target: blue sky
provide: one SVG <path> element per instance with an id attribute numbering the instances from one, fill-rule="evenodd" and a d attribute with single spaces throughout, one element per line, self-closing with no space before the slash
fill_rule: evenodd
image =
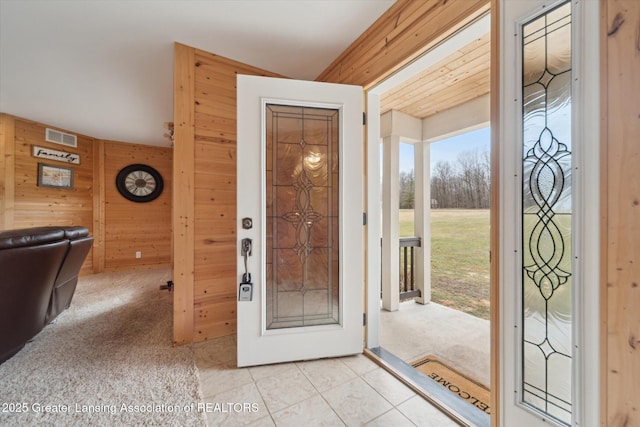
<path id="1" fill-rule="evenodd" d="M 450 161 L 455 162 L 459 154 L 466 151 L 489 151 L 490 141 L 490 127 L 484 128 L 439 141 L 431 144 L 431 170 L 434 166 L 438 161 Z M 409 144 L 400 144 L 399 163 L 400 172 L 407 172 L 414 168 L 413 159 L 413 146 Z"/>

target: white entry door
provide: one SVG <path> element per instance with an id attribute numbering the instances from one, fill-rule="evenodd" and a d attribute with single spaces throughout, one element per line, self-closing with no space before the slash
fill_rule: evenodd
<path id="1" fill-rule="evenodd" d="M 237 224 L 238 234 L 237 363 L 239 367 L 362 353 L 363 349 L 363 203 L 362 87 L 241 75 L 237 76 Z M 249 249 L 249 242 L 250 238 L 250 255 L 242 256 L 242 248 Z"/>

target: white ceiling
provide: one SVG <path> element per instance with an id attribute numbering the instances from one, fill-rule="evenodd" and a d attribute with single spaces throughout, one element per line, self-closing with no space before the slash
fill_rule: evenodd
<path id="1" fill-rule="evenodd" d="M 173 43 L 178 42 L 227 57 L 293 78 L 312 80 L 318 75 L 386 10 L 393 4 L 394 0 L 86 0 L 0 0 L 0 112 L 6 113 L 102 139 L 154 145 L 168 146 L 163 123 L 173 121 Z"/>

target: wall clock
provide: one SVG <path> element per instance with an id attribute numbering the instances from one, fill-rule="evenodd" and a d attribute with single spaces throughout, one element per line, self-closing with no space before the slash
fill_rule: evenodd
<path id="1" fill-rule="evenodd" d="M 149 202 L 157 198 L 163 192 L 163 179 L 159 172 L 155 169 L 147 165 L 141 164 L 133 164 L 123 168 L 118 174 L 116 178 L 116 186 L 120 194 L 127 199 L 134 202 Z"/>

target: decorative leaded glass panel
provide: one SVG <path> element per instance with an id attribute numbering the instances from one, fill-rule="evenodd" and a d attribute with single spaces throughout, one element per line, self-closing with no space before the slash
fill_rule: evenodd
<path id="1" fill-rule="evenodd" d="M 523 150 L 522 239 L 523 243 L 522 300 L 523 333 L 522 350 L 522 375 L 523 401 L 563 423 L 571 424 L 572 401 L 572 202 L 571 167 L 572 163 L 571 120 L 571 3 L 567 2 L 523 25 Z"/>
<path id="2" fill-rule="evenodd" d="M 266 287 L 266 329 L 274 329 L 339 323 L 339 305 L 338 186 L 339 110 L 333 109 L 267 104 L 266 109 L 266 236 L 267 270 Z"/>

